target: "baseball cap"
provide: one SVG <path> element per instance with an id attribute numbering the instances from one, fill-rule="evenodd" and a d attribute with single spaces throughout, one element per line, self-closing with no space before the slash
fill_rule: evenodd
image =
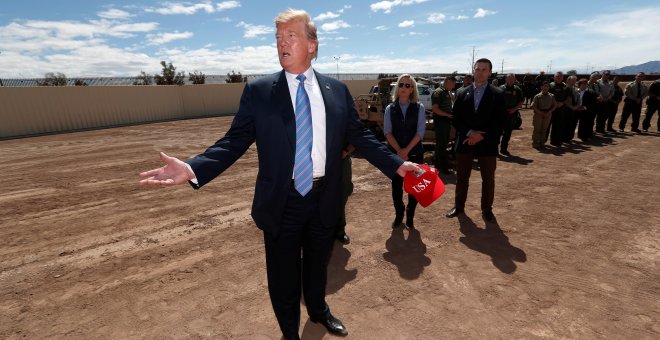
<path id="1" fill-rule="evenodd" d="M 421 164 L 419 165 L 424 171 L 420 174 L 416 174 L 412 171 L 408 172 L 404 178 L 404 190 L 408 193 L 414 196 L 423 207 L 427 207 L 443 194 L 445 192 L 445 188 L 444 184 L 438 176 L 437 169 Z"/>

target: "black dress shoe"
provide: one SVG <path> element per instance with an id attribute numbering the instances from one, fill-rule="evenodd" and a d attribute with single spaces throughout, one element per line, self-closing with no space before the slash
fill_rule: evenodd
<path id="1" fill-rule="evenodd" d="M 402 226 L 401 225 L 403 221 L 403 214 L 399 215 L 397 214 L 392 224 L 392 228 L 396 228 L 400 226 Z"/>
<path id="2" fill-rule="evenodd" d="M 506 150 L 502 150 L 499 152 L 503 155 L 507 156 L 511 156 L 510 152 L 509 152 Z"/>
<path id="3" fill-rule="evenodd" d="M 341 321 L 337 319 L 333 316 L 330 313 L 325 320 L 317 320 L 310 318 L 311 321 L 315 323 L 320 323 L 326 328 L 329 333 L 340 336 L 345 336 L 349 333 L 346 328 Z"/>
<path id="4" fill-rule="evenodd" d="M 347 245 L 350 243 L 350 239 L 348 235 L 345 233 L 344 233 L 336 236 L 336 239 L 341 243 L 345 245 Z"/>
<path id="5" fill-rule="evenodd" d="M 448 211 L 449 212 L 445 215 L 448 219 L 449 218 L 457 217 L 458 215 L 463 213 L 463 209 L 457 208 L 455 207 Z"/>
<path id="6" fill-rule="evenodd" d="M 493 222 L 495 219 L 495 217 L 492 211 L 486 211 L 482 213 L 484 219 L 489 222 Z"/>
<path id="7" fill-rule="evenodd" d="M 298 336 L 300 335 L 297 335 L 293 336 L 284 336 L 280 339 L 285 340 L 298 340 L 302 339 Z"/>
<path id="8" fill-rule="evenodd" d="M 414 223 L 412 218 L 407 218 L 406 221 L 406 227 L 410 229 L 415 229 Z"/>

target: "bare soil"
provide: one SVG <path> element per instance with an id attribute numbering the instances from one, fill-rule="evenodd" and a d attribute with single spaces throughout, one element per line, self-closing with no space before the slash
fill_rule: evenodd
<path id="1" fill-rule="evenodd" d="M 496 179 L 495 224 L 484 222 L 479 211 L 480 176 L 474 171 L 465 216 L 456 220 L 443 217 L 453 204 L 455 177 L 442 175 L 448 192 L 428 208 L 418 208 L 415 230 L 390 228 L 394 216 L 388 179 L 362 158 L 353 159 L 355 191 L 348 202 L 348 232 L 352 241 L 347 247 L 336 243 L 329 268 L 328 301 L 334 314 L 349 328 L 348 339 L 446 339 L 509 338 L 526 339 L 565 338 L 660 339 L 660 170 L 660 134 L 615 133 L 598 138 L 595 142 L 539 152 L 531 148 L 531 111 L 523 110 L 524 129 L 514 131 L 509 157 L 499 159 Z M 249 216 L 257 167 L 256 148 L 251 148 L 232 168 L 198 192 L 189 187 L 159 188 L 137 186 L 139 172 L 159 166 L 158 150 L 182 158 L 192 157 L 227 131 L 231 117 L 171 122 L 21 139 L 0 142 L 0 240 L 0 339 L 279 339 L 280 335 L 267 293 L 262 235 Z M 307 320 L 303 306 L 302 339 L 332 339 L 324 328 Z"/>

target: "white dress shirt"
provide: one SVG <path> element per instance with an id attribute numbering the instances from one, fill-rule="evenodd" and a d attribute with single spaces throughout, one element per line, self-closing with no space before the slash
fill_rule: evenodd
<path id="1" fill-rule="evenodd" d="M 314 179 L 325 175 L 326 153 L 326 116 L 325 107 L 322 95 L 321 90 L 312 67 L 310 67 L 303 73 L 306 78 L 304 86 L 309 98 L 311 107 L 313 135 L 312 150 L 313 174 Z M 295 78 L 299 75 L 285 72 L 292 103 L 295 111 L 295 104 L 299 81 Z M 293 176 L 295 179 L 295 172 Z"/>

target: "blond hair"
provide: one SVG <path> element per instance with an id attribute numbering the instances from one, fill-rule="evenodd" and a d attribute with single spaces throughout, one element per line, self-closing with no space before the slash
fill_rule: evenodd
<path id="1" fill-rule="evenodd" d="M 298 10 L 290 8 L 280 13 L 275 19 L 274 22 L 276 27 L 281 24 L 288 23 L 293 21 L 297 21 L 302 22 L 305 26 L 307 39 L 311 40 L 316 42 L 316 47 L 312 57 L 316 60 L 318 53 L 318 45 L 317 30 L 316 26 L 307 12 L 303 10 Z"/>
<path id="2" fill-rule="evenodd" d="M 419 99 L 419 95 L 416 80 L 411 75 L 407 74 L 403 74 L 398 77 L 398 78 L 396 83 L 393 89 L 392 100 L 394 102 L 396 102 L 399 98 L 398 90 L 399 88 L 399 84 L 403 78 L 408 78 L 412 81 L 411 82 L 412 91 L 409 100 L 412 103 L 417 103 Z"/>

